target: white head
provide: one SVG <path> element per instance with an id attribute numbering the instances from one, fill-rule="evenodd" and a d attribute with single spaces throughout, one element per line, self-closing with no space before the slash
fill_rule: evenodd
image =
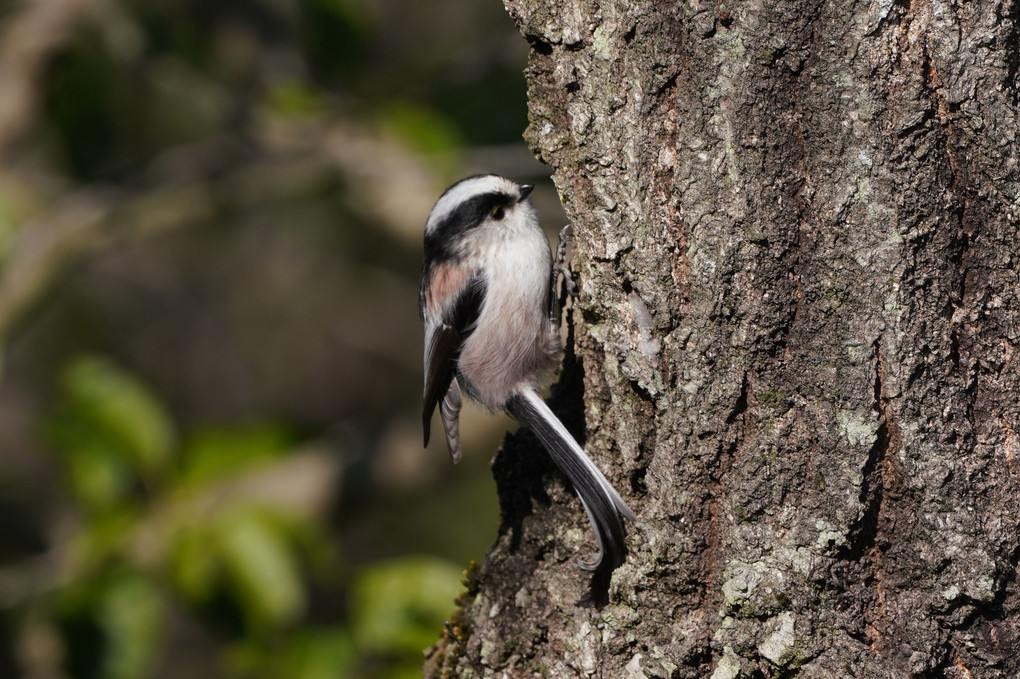
<path id="1" fill-rule="evenodd" d="M 427 220 L 425 234 L 426 257 L 438 259 L 448 258 L 457 254 L 459 245 L 480 227 L 492 227 L 497 230 L 539 229 L 536 212 L 527 198 L 534 186 L 522 185 L 497 175 L 476 175 L 462 180 L 448 188 L 437 201 Z"/>

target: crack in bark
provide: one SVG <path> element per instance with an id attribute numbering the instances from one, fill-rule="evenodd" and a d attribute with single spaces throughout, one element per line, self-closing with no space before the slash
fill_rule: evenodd
<path id="1" fill-rule="evenodd" d="M 881 336 L 874 341 L 875 362 L 874 407 L 881 419 L 876 438 L 864 467 L 860 499 L 865 508 L 864 516 L 858 526 L 847 559 L 852 562 L 866 562 L 868 571 L 866 583 L 872 591 L 872 600 L 864 607 L 864 629 L 871 653 L 882 656 L 885 636 L 889 623 L 886 606 L 886 588 L 884 582 L 883 559 L 887 536 L 883 535 L 884 512 L 887 496 L 898 483 L 896 471 L 890 458 L 890 452 L 897 450 L 903 442 L 894 417 L 892 406 L 883 386 L 886 372 L 885 364 L 880 347 Z"/>
<path id="2" fill-rule="evenodd" d="M 1012 27 L 1005 40 L 1006 53 L 1005 58 L 1007 66 L 1004 85 L 1005 89 L 1011 93 L 1011 104 L 1020 105 L 1020 0 L 1013 0 L 1008 14 L 1003 20 Z"/>

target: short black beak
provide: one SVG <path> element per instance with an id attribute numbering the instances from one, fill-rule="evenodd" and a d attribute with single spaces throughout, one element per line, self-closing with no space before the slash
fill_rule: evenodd
<path id="1" fill-rule="evenodd" d="M 520 195 L 520 200 L 523 200 L 533 191 L 534 187 L 533 185 L 521 185 L 519 189 Z"/>

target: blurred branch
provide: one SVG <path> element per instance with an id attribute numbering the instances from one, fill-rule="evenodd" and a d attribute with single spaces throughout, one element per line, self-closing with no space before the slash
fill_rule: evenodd
<path id="1" fill-rule="evenodd" d="M 97 186 L 77 190 L 56 201 L 53 207 L 24 224 L 0 274 L 0 337 L 5 337 L 27 308 L 76 260 L 124 238 L 143 236 L 212 220 L 220 213 L 253 207 L 290 196 L 339 173 L 369 213 L 364 216 L 406 240 L 418 239 L 422 215 L 426 214 L 440 182 L 426 164 L 394 142 L 345 121 L 331 124 L 317 123 L 266 125 L 255 145 L 234 135 L 176 149 L 159 156 L 137 182 L 142 188 Z"/>
<path id="2" fill-rule="evenodd" d="M 387 228 L 404 239 L 417 241 L 421 236 L 424 220 L 445 180 L 437 176 L 434 168 L 393 141 L 347 124 L 334 126 L 324 138 L 323 152 L 342 169 L 351 186 L 352 193 L 363 197 L 358 204 L 371 210 L 370 217 L 382 227 Z"/>
<path id="3" fill-rule="evenodd" d="M 53 209 L 27 223 L 19 230 L 17 242 L 0 277 L 0 336 L 6 336 L 11 326 L 38 296 L 78 257 L 107 245 L 113 240 L 130 233 L 148 233 L 191 223 L 212 213 L 213 201 L 205 181 L 193 180 L 134 194 L 108 188 L 96 188 L 77 191 L 61 199 Z"/>
<path id="4" fill-rule="evenodd" d="M 221 207 L 223 196 L 233 196 L 234 192 L 217 190 L 221 182 L 235 180 L 251 168 L 251 154 L 235 139 L 218 139 L 174 150 L 158 158 L 138 182 L 147 188 L 136 189 L 103 187 L 84 188 L 69 194 L 57 201 L 54 207 L 24 224 L 19 231 L 16 244 L 0 274 L 0 337 L 6 336 L 12 326 L 33 301 L 75 260 L 123 238 L 140 235 L 149 235 L 211 219 Z"/>
<path id="5" fill-rule="evenodd" d="M 0 276 L 0 337 L 5 336 L 10 325 L 53 277 L 72 253 L 85 249 L 89 243 L 94 242 L 100 226 L 109 215 L 115 200 L 109 191 L 93 190 L 70 195 L 61 201 L 50 213 L 23 226 L 19 231 L 17 244 Z"/>

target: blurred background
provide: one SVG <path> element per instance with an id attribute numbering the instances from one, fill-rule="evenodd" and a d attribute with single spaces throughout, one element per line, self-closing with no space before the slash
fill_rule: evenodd
<path id="1" fill-rule="evenodd" d="M 487 464 L 509 422 L 468 409 L 464 462 L 453 468 L 439 435 L 427 451 L 420 446 L 421 334 L 416 307 L 422 231 L 427 212 L 444 187 L 466 174 L 488 170 L 538 184 L 534 198 L 549 228 L 565 223 L 553 188 L 519 136 L 527 123 L 523 71 L 528 47 L 496 0 L 0 0 L 0 678 L 41 679 L 420 677 L 422 650 L 438 640 L 472 560 L 480 561 L 497 532 L 498 506 Z"/>

